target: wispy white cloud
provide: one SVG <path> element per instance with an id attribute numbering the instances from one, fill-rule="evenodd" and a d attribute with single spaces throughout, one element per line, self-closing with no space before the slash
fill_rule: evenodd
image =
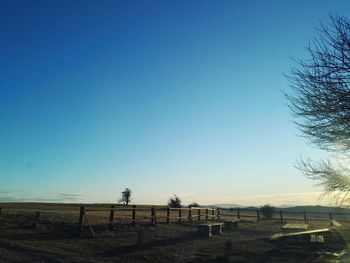
<path id="1" fill-rule="evenodd" d="M 11 191 L 6 189 L 0 188 L 0 202 L 14 202 L 16 201 L 16 197 L 15 196 L 16 192 L 15 191 Z"/>
<path id="2" fill-rule="evenodd" d="M 84 202 L 88 194 L 74 193 L 48 193 L 36 194 L 26 191 L 16 191 L 18 192 L 1 189 L 0 190 L 0 202 L 61 202 L 65 203 L 66 202 L 70 203 L 75 202 Z"/>
<path id="3" fill-rule="evenodd" d="M 83 194 L 71 193 L 58 193 L 58 195 L 65 197 L 78 197 L 85 196 Z"/>
<path id="4" fill-rule="evenodd" d="M 179 196 L 186 198 L 187 197 L 192 197 L 197 195 L 194 193 L 180 193 L 176 195 Z"/>
<path id="5" fill-rule="evenodd" d="M 17 192 L 13 191 L 12 191 L 0 188 L 0 193 L 1 195 L 6 194 L 7 195 L 11 194 L 15 194 Z"/>

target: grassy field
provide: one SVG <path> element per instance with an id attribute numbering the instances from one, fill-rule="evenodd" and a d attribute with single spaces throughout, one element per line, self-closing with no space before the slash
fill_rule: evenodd
<path id="1" fill-rule="evenodd" d="M 305 247 L 291 250 L 279 248 L 277 244 L 270 241 L 270 236 L 281 231 L 281 225 L 278 219 L 256 221 L 253 217 L 248 217 L 240 222 L 238 228 L 220 235 L 215 235 L 211 238 L 202 238 L 197 235 L 195 222 L 191 223 L 185 221 L 178 225 L 175 217 L 170 224 L 165 224 L 165 210 L 156 214 L 161 218 L 156 226 L 150 224 L 150 206 L 139 206 L 147 211 L 137 212 L 136 225 L 131 225 L 131 211 L 116 212 L 114 224 L 108 224 L 109 211 L 86 212 L 96 235 L 95 239 L 90 237 L 87 230 L 82 236 L 79 231 L 78 222 L 80 205 L 76 204 L 1 204 L 2 212 L 0 219 L 0 262 L 282 262 L 331 262 L 331 260 L 341 260 L 337 262 L 349 262 L 345 259 L 332 258 L 332 255 L 320 254 L 315 248 Z M 144 246 L 137 246 L 137 233 L 141 227 L 144 231 L 146 241 Z M 309 223 L 311 229 L 323 227 L 329 227 L 329 222 L 313 220 Z M 346 223 L 340 229 L 346 241 L 350 242 L 350 224 Z M 223 259 L 225 243 L 228 239 L 232 241 L 229 260 Z M 34 211 L 40 211 L 40 221 L 36 228 L 33 227 Z M 110 203 L 99 205 L 85 205 L 87 209 L 110 207 Z M 233 219 L 234 213 L 223 217 L 220 219 Z M 174 217 L 178 216 L 178 211 L 171 211 Z M 206 219 L 203 215 L 202 222 Z"/>

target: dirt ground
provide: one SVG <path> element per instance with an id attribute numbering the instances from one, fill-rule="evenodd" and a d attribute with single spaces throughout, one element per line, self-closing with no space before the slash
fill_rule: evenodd
<path id="1" fill-rule="evenodd" d="M 328 251 L 324 248 L 304 246 L 285 247 L 270 241 L 271 235 L 281 231 L 281 225 L 278 221 L 268 220 L 257 222 L 248 220 L 240 222 L 237 228 L 230 231 L 224 231 L 223 235 L 214 235 L 210 238 L 200 237 L 197 233 L 197 228 L 195 224 L 182 223 L 160 224 L 154 226 L 149 223 L 137 224 L 133 226 L 129 223 L 117 222 L 112 225 L 97 222 L 92 225 L 97 237 L 91 239 L 87 227 L 84 235 L 80 235 L 77 223 L 77 213 L 52 210 L 41 212 L 40 222 L 35 229 L 32 225 L 33 213 L 28 208 L 28 211 L 10 210 L 3 212 L 0 218 L 0 262 L 350 262 L 346 249 Z M 339 229 L 348 243 L 350 235 L 350 225 L 344 225 Z M 136 244 L 137 240 L 137 233 L 142 227 L 145 237 L 145 243 L 141 246 Z M 310 222 L 310 228 L 329 227 L 327 222 Z M 226 241 L 231 241 L 231 247 L 225 258 L 224 253 Z"/>

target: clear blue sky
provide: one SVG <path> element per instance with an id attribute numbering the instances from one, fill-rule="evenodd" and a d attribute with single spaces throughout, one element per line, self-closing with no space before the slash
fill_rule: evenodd
<path id="1" fill-rule="evenodd" d="M 169 196 L 175 192 L 187 202 L 212 203 L 248 203 L 255 204 L 267 201 L 273 204 L 286 203 L 315 202 L 319 189 L 301 175 L 293 166 L 298 155 L 317 158 L 324 155 L 298 136 L 281 90 L 288 90 L 288 84 L 282 73 L 288 73 L 293 63 L 290 57 L 305 58 L 305 47 L 315 34 L 320 21 L 328 21 L 329 14 L 346 15 L 350 10 L 350 3 L 346 1 L 142 1 L 28 1 L 0 0 L 0 201 L 20 201 L 111 202 L 116 201 L 124 187 L 131 187 L 135 203 L 166 203 Z"/>

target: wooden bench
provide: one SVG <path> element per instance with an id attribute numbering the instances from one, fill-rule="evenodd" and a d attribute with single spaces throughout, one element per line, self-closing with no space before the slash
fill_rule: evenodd
<path id="1" fill-rule="evenodd" d="M 222 234 L 222 230 L 224 225 L 224 223 L 208 223 L 206 224 L 201 224 L 197 225 L 197 233 L 202 236 L 209 237 L 213 236 L 212 235 L 212 234 L 216 234 L 220 235 Z"/>

